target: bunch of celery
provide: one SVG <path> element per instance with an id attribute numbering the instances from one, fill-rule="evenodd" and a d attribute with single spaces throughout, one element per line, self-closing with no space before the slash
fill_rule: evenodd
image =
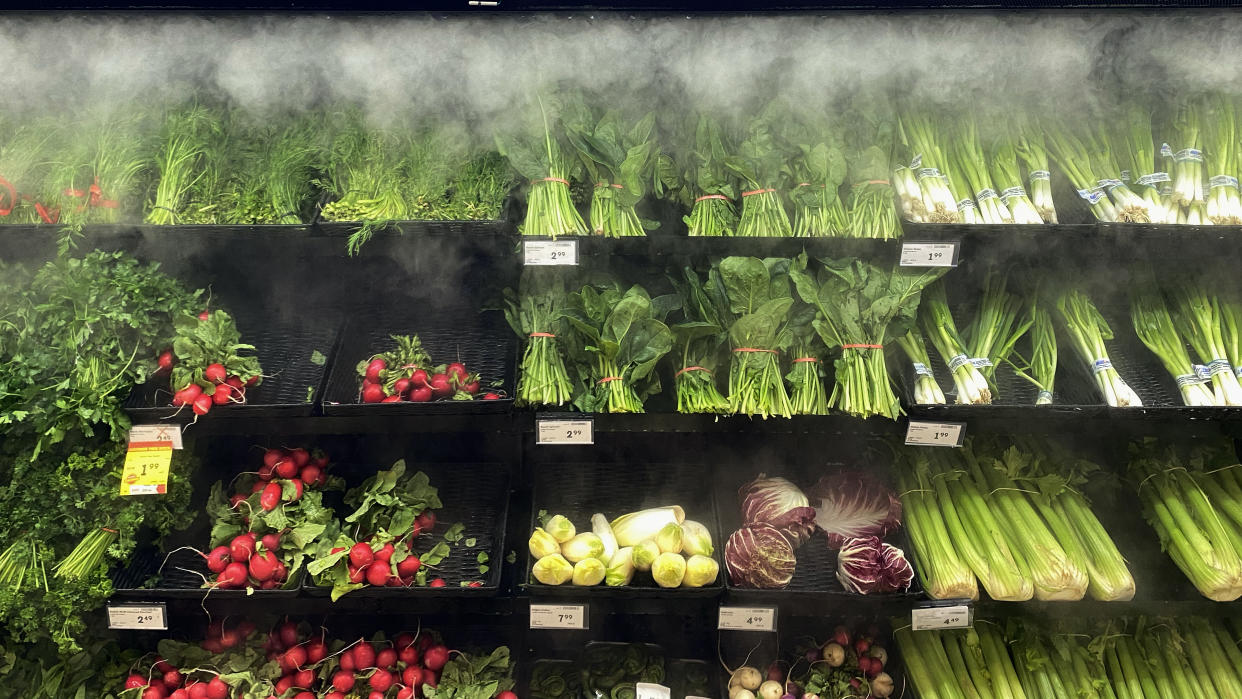
<path id="1" fill-rule="evenodd" d="M 944 284 L 940 282 L 929 287 L 925 293 L 919 313 L 919 320 L 924 336 L 929 338 L 952 374 L 956 390 L 956 403 L 961 404 L 990 404 L 992 399 L 992 392 L 987 380 L 979 369 L 991 360 L 985 357 L 970 357 L 967 342 L 959 335 L 945 295 Z"/>
<path id="2" fill-rule="evenodd" d="M 221 114 L 197 102 L 171 110 L 165 115 L 160 137 L 160 144 L 155 160 L 154 173 L 157 179 L 153 200 L 148 205 L 146 219 L 148 223 L 167 225 L 182 222 L 182 212 L 196 205 L 191 196 L 197 183 L 203 177 L 209 151 L 214 141 L 220 137 L 223 126 Z"/>
<path id="3" fill-rule="evenodd" d="M 726 165 L 741 178 L 748 190 L 741 193 L 742 208 L 735 235 L 741 237 L 788 237 L 793 235 L 792 227 L 781 196 L 787 163 L 793 150 L 774 131 L 774 124 L 787 120 L 782 103 L 775 101 L 750 120 L 745 135 L 734 156 L 726 160 Z"/>
<path id="4" fill-rule="evenodd" d="M 564 126 L 560 119 L 560 101 L 550 96 L 537 96 L 538 119 L 509 119 L 513 130 L 494 134 L 499 153 L 509 160 L 509 165 L 530 183 L 525 220 L 520 230 L 523 235 L 558 237 L 562 235 L 588 235 L 588 230 L 574 204 L 570 191 L 571 181 L 580 169 L 577 159 L 566 154 L 573 148 L 562 141 Z M 533 115 L 533 107 L 514 111 L 520 115 Z"/>
<path id="5" fill-rule="evenodd" d="M 1215 397 L 1206 385 L 1211 380 L 1191 360 L 1184 340 L 1179 334 L 1163 297 L 1156 288 L 1148 288 L 1134 294 L 1131 299 L 1131 317 L 1137 336 L 1160 360 L 1173 377 L 1187 406 L 1211 406 L 1217 404 Z"/>
<path id="6" fill-rule="evenodd" d="M 927 699 L 1032 699 L 1024 691 L 1019 679 L 1019 667 L 1024 659 L 1012 657 L 1007 643 L 999 627 L 992 623 L 982 622 L 969 629 L 924 631 L 912 631 L 908 625 L 895 630 L 895 638 L 909 676 L 920 697 Z"/>
<path id="7" fill-rule="evenodd" d="M 727 339 L 724 319 L 728 317 L 728 301 L 720 281 L 706 286 L 692 267 L 684 267 L 683 271 L 684 279 L 671 278 L 680 299 L 680 308 L 683 321 L 670 326 L 675 338 L 674 352 L 679 351 L 679 365 L 674 375 L 678 412 L 727 414 L 730 410 L 729 401 L 719 392 L 713 371 L 717 368 L 720 349 Z"/>
<path id="8" fill-rule="evenodd" d="M 1236 473 L 1239 467 L 1204 450 L 1185 455 L 1173 449 L 1157 450 L 1150 441 L 1133 451 L 1128 471 L 1143 505 L 1146 518 L 1157 532 L 1164 549 L 1203 595 L 1215 601 L 1232 601 L 1242 596 L 1242 487 Z"/>
<path id="9" fill-rule="evenodd" d="M 599 117 L 580 96 L 567 99 L 563 117 L 568 140 L 574 146 L 593 185 L 589 214 L 592 234 L 610 238 L 644 236 L 653 223 L 645 223 L 639 218 L 635 208 L 646 194 L 656 151 L 654 136 L 655 116 L 653 111 L 637 118 L 628 118 L 617 110 L 608 110 Z"/>
<path id="10" fill-rule="evenodd" d="M 923 337 L 917 328 L 911 328 L 906 334 L 897 340 L 912 364 L 914 375 L 914 400 L 916 404 L 927 405 L 931 404 L 942 405 L 946 402 L 945 395 L 939 386 L 931 369 L 931 361 L 928 354 Z"/>
<path id="11" fill-rule="evenodd" d="M 950 161 L 945 150 L 942 137 L 936 133 L 935 119 L 930 113 L 908 109 L 900 118 L 901 135 L 912 157 L 909 167 L 899 167 L 894 171 L 893 184 L 899 196 L 905 217 L 913 222 L 956 223 L 963 222 L 959 202 L 947 173 L 941 171 L 950 167 Z M 974 204 L 972 199 L 968 208 L 973 208 Z"/>
<path id="12" fill-rule="evenodd" d="M 1076 289 L 1062 293 L 1057 302 L 1058 310 L 1080 359 L 1087 364 L 1107 404 L 1112 407 L 1142 407 L 1142 400 L 1125 382 L 1114 367 L 1109 357 L 1105 341 L 1113 339 L 1113 333 L 1107 322 L 1086 295 Z"/>
<path id="13" fill-rule="evenodd" d="M 1057 341 L 1051 317 L 1047 310 L 1037 303 L 1032 306 L 1030 316 L 1032 322 L 1030 330 L 1030 359 L 1021 356 L 1015 350 L 1013 354 L 1017 361 L 1007 360 L 1016 375 L 1028 381 L 1038 389 L 1036 405 L 1048 405 L 1053 403 L 1054 384 L 1057 368 Z"/>
<path id="14" fill-rule="evenodd" d="M 519 370 L 520 374 L 515 402 L 520 405 L 562 405 L 571 401 L 573 388 L 568 376 L 561 347 L 565 340 L 557 337 L 566 334 L 567 328 L 565 317 L 567 300 L 562 273 L 559 269 L 528 267 L 523 273 L 518 291 L 505 289 L 505 316 L 510 326 L 525 344 Z"/>

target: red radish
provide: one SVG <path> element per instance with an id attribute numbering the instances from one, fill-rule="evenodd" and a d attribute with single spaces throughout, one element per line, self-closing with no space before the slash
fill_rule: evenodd
<path id="1" fill-rule="evenodd" d="M 436 578 L 429 583 L 429 587 L 436 588 L 440 588 L 445 587 L 446 583 L 442 578 Z"/>
<path id="2" fill-rule="evenodd" d="M 267 551 L 278 551 L 280 544 L 281 534 L 277 532 L 272 532 L 261 537 L 260 542 Z"/>
<path id="3" fill-rule="evenodd" d="M 366 569 L 349 565 L 348 570 L 349 579 L 351 583 L 363 583 L 366 579 Z"/>
<path id="4" fill-rule="evenodd" d="M 398 650 L 410 647 L 415 643 L 416 639 L 414 635 L 408 632 L 402 632 L 397 635 L 394 641 L 394 645 Z"/>
<path id="5" fill-rule="evenodd" d="M 442 645 L 433 645 L 426 650 L 423 656 L 423 663 L 426 668 L 433 671 L 439 671 L 448 663 L 449 655 L 448 649 Z"/>
<path id="6" fill-rule="evenodd" d="M 256 628 L 254 624 L 248 620 L 244 620 L 238 624 L 237 630 L 243 637 L 248 638 L 255 632 Z"/>
<path id="7" fill-rule="evenodd" d="M 309 464 L 302 468 L 298 476 L 300 479 L 308 485 L 316 485 L 323 473 L 320 467 L 313 464 Z"/>
<path id="8" fill-rule="evenodd" d="M 261 379 L 261 375 L 254 375 L 245 381 L 245 387 L 252 387 L 258 384 Z"/>
<path id="9" fill-rule="evenodd" d="M 177 669 L 171 669 L 162 675 L 162 680 L 165 685 L 171 687 L 178 687 L 182 684 L 183 678 Z"/>
<path id="10" fill-rule="evenodd" d="M 328 693 L 329 694 L 324 695 L 323 699 L 346 699 L 345 693 L 337 691 L 333 691 Z"/>
<path id="11" fill-rule="evenodd" d="M 368 699 L 385 699 L 385 695 L 383 692 L 375 691 L 371 691 L 368 695 Z"/>
<path id="12" fill-rule="evenodd" d="M 376 659 L 376 666 L 390 670 L 394 670 L 398 659 L 396 650 L 392 648 L 385 648 L 378 653 Z"/>
<path id="13" fill-rule="evenodd" d="M 228 694 L 229 686 L 217 676 L 210 681 L 207 685 L 207 695 L 208 699 L 228 699 Z"/>
<path id="14" fill-rule="evenodd" d="M 419 636 L 417 647 L 421 653 L 425 653 L 427 649 L 436 644 L 435 640 L 429 633 Z"/>
<path id="15" fill-rule="evenodd" d="M 373 359 L 369 362 L 365 371 L 365 378 L 378 384 L 380 372 L 385 369 L 387 365 L 385 360 L 377 357 Z"/>
<path id="16" fill-rule="evenodd" d="M 415 518 L 415 524 L 419 527 L 421 531 L 430 531 L 435 528 L 436 521 L 436 517 L 433 511 L 429 510 L 425 510 Z"/>
<path id="17" fill-rule="evenodd" d="M 417 573 L 421 566 L 421 562 L 419 558 L 413 555 L 410 555 L 398 562 L 396 567 L 398 575 L 404 578 L 412 577 Z"/>
<path id="18" fill-rule="evenodd" d="M 498 394 L 493 392 L 489 392 L 483 396 L 483 400 L 500 400 L 501 396 Z"/>
<path id="19" fill-rule="evenodd" d="M 208 695 L 208 683 L 197 682 L 187 687 L 190 699 L 207 699 Z"/>
<path id="20" fill-rule="evenodd" d="M 850 647 L 852 639 L 849 630 L 842 625 L 839 625 L 834 628 L 831 640 L 844 648 Z"/>
<path id="21" fill-rule="evenodd" d="M 212 396 L 205 394 L 200 394 L 193 402 L 193 412 L 197 415 L 201 416 L 206 415 L 214 404 Z"/>
<path id="22" fill-rule="evenodd" d="M 282 696 L 292 688 L 294 683 L 294 675 L 285 675 L 276 682 L 274 690 L 277 696 Z"/>
<path id="23" fill-rule="evenodd" d="M 242 502 L 246 501 L 246 495 L 240 493 L 236 493 L 230 497 L 230 509 L 238 509 Z"/>
<path id="24" fill-rule="evenodd" d="M 200 321 L 207 321 L 209 318 L 209 310 L 204 310 L 197 316 Z M 215 699 L 215 697 L 211 698 Z"/>
<path id="25" fill-rule="evenodd" d="M 231 400 L 232 388 L 226 384 L 217 386 L 212 397 L 213 404 L 218 406 L 228 404 Z"/>
<path id="26" fill-rule="evenodd" d="M 384 562 L 388 562 L 395 550 L 391 542 L 385 544 L 378 550 L 374 552 L 374 558 Z"/>
<path id="27" fill-rule="evenodd" d="M 230 648 L 236 646 L 241 640 L 240 634 L 235 630 L 229 630 L 227 631 L 222 631 L 219 639 L 223 648 Z"/>
<path id="28" fill-rule="evenodd" d="M 414 699 L 414 690 L 412 687 L 404 686 L 399 689 L 395 699 Z"/>
<path id="29" fill-rule="evenodd" d="M 497 695 L 496 699 L 518 699 L 517 695 L 512 691 L 507 690 Z"/>
<path id="30" fill-rule="evenodd" d="M 433 395 L 437 398 L 443 398 L 452 395 L 453 389 L 449 377 L 445 374 L 435 374 L 430 380 L 429 385 L 432 390 Z"/>
<path id="31" fill-rule="evenodd" d="M 193 403 L 198 398 L 202 395 L 202 388 L 196 384 L 191 383 L 174 393 L 172 401 L 173 405 L 180 406 Z"/>
<path id="32" fill-rule="evenodd" d="M 274 477 L 275 473 L 273 466 L 264 465 L 259 468 L 257 474 L 261 481 L 269 481 Z"/>
<path id="33" fill-rule="evenodd" d="M 238 376 L 233 375 L 228 377 L 224 384 L 231 387 L 236 394 L 240 395 L 244 394 L 244 389 L 246 385 Z"/>
<path id="34" fill-rule="evenodd" d="M 278 477 L 287 479 L 295 477 L 298 473 L 299 469 L 292 458 L 286 458 L 278 462 L 274 469 Z"/>
<path id="35" fill-rule="evenodd" d="M 307 663 L 308 657 L 306 649 L 300 645 L 294 645 L 287 650 L 281 657 L 279 662 L 282 669 L 288 672 L 300 669 Z"/>
<path id="36" fill-rule="evenodd" d="M 403 398 L 399 395 L 393 395 L 386 397 L 379 402 L 384 403 L 393 403 L 400 402 Z"/>
<path id="37" fill-rule="evenodd" d="M 222 384 L 227 380 L 228 372 L 222 364 L 214 363 L 207 366 L 204 370 L 204 378 L 214 384 Z"/>
<path id="38" fill-rule="evenodd" d="M 299 639 L 297 627 L 297 624 L 291 621 L 286 621 L 277 628 L 278 636 L 280 641 L 287 649 L 297 645 Z"/>
<path id="39" fill-rule="evenodd" d="M 354 654 L 352 648 L 350 648 L 341 653 L 339 660 L 339 664 L 341 671 L 346 671 L 352 674 L 357 668 Z"/>
<path id="40" fill-rule="evenodd" d="M 349 670 L 342 669 L 334 673 L 331 680 L 332 686 L 337 690 L 341 692 L 350 692 L 354 687 L 356 682 L 353 672 Z"/>
<path id="41" fill-rule="evenodd" d="M 326 468 L 329 464 L 329 459 L 326 454 L 319 453 L 320 455 L 316 457 L 312 458 L 310 464 L 318 467 L 322 469 Z"/>
<path id="42" fill-rule="evenodd" d="M 412 664 L 405 668 L 402 674 L 402 680 L 405 685 L 415 688 L 422 685 L 424 670 L 420 667 L 416 667 Z"/>
<path id="43" fill-rule="evenodd" d="M 158 371 L 165 372 L 171 370 L 175 363 L 175 357 L 171 350 L 165 350 L 159 354 L 157 361 Z"/>
<path id="44" fill-rule="evenodd" d="M 393 685 L 393 675 L 388 671 L 382 668 L 376 670 L 371 676 L 369 680 L 369 685 L 374 691 L 381 692 L 385 692 Z"/>
<path id="45" fill-rule="evenodd" d="M 224 589 L 233 589 L 243 587 L 247 581 L 248 573 L 246 566 L 239 562 L 232 562 L 217 576 L 217 585 Z"/>
<path id="46" fill-rule="evenodd" d="M 270 511 L 279 505 L 283 490 L 280 483 L 270 482 L 263 488 L 260 500 L 260 506 L 265 511 Z"/>
<path id="47" fill-rule="evenodd" d="M 363 670 L 375 667 L 376 654 L 374 649 L 368 642 L 360 642 L 354 648 L 354 660 L 358 669 Z"/>
<path id="48" fill-rule="evenodd" d="M 362 396 L 363 402 L 368 403 L 380 403 L 385 397 L 384 388 L 378 384 L 369 384 L 363 387 Z"/>
<path id="49" fill-rule="evenodd" d="M 299 446 L 288 453 L 290 457 L 299 469 L 309 463 L 310 459 L 310 454 L 308 450 Z"/>
<path id="50" fill-rule="evenodd" d="M 290 499 L 290 501 L 296 501 L 301 499 L 304 494 L 304 483 L 299 478 L 293 478 L 288 481 L 293 484 L 295 490 L 293 495 Z"/>
<path id="51" fill-rule="evenodd" d="M 456 384 L 460 386 L 467 382 L 469 378 L 469 374 L 463 363 L 456 362 L 447 365 L 444 373 L 451 379 L 456 377 Z"/>
<path id="52" fill-rule="evenodd" d="M 201 647 L 208 652 L 212 654 L 218 654 L 223 652 L 224 648 L 222 643 L 217 639 L 207 639 L 201 643 Z"/>
<path id="53" fill-rule="evenodd" d="M 368 565 L 374 560 L 374 554 L 370 545 L 365 542 L 358 542 L 351 547 L 349 557 L 352 564 L 358 567 L 363 567 Z"/>
<path id="54" fill-rule="evenodd" d="M 143 688 L 148 686 L 148 682 L 146 678 L 140 675 L 134 674 L 130 674 L 123 685 L 126 690 L 130 689 Z"/>
<path id="55" fill-rule="evenodd" d="M 182 688 L 173 690 L 168 699 L 189 699 L 189 695 L 188 691 Z"/>
<path id="56" fill-rule="evenodd" d="M 328 649 L 323 640 L 316 640 L 310 642 L 307 646 L 307 653 L 308 661 L 313 664 L 320 662 L 328 654 Z"/>
<path id="57" fill-rule="evenodd" d="M 297 694 L 292 699 L 316 699 L 315 695 L 309 691 L 305 691 Z"/>
<path id="58" fill-rule="evenodd" d="M 263 490 L 265 486 L 265 482 L 261 480 L 256 482 L 252 485 L 251 494 L 259 492 Z"/>
<path id="59" fill-rule="evenodd" d="M 263 465 L 274 468 L 276 464 L 287 456 L 285 451 L 282 449 L 273 448 L 265 450 L 263 457 Z"/>
<path id="60" fill-rule="evenodd" d="M 272 579 L 275 573 L 277 560 L 275 555 L 271 550 L 266 550 L 252 555 L 249 560 L 249 573 L 256 580 L 260 582 L 264 582 Z"/>
<path id="61" fill-rule="evenodd" d="M 417 649 L 411 645 L 401 649 L 398 654 L 398 660 L 408 666 L 415 665 L 419 659 L 419 654 Z"/>
<path id="62" fill-rule="evenodd" d="M 379 587 L 387 584 L 390 577 L 390 572 L 389 565 L 385 563 L 376 563 L 367 567 L 366 574 L 366 580 L 368 584 Z"/>
<path id="63" fill-rule="evenodd" d="M 394 381 L 394 393 L 397 395 L 403 395 L 411 389 L 411 383 L 409 379 L 404 378 Z"/>
<path id="64" fill-rule="evenodd" d="M 272 580 L 278 583 L 283 583 L 287 580 L 288 572 L 287 565 L 278 559 L 277 560 Z"/>
<path id="65" fill-rule="evenodd" d="M 871 644 L 869 640 L 862 638 L 860 638 L 854 641 L 854 649 L 857 654 L 861 655 L 865 655 L 869 649 Z"/>
<path id="66" fill-rule="evenodd" d="M 433 390 L 429 387 L 423 386 L 411 390 L 409 394 L 409 400 L 413 402 L 430 402 L 434 396 Z"/>
<path id="67" fill-rule="evenodd" d="M 256 544 L 254 534 L 249 532 L 234 537 L 230 543 L 229 548 L 231 558 L 236 561 L 248 561 L 255 551 Z"/>
<path id="68" fill-rule="evenodd" d="M 315 671 L 309 668 L 296 672 L 293 686 L 304 689 L 308 689 L 312 687 L 316 678 Z"/>
<path id="69" fill-rule="evenodd" d="M 483 582 L 475 580 L 477 581 L 472 581 L 468 583 L 467 587 L 472 588 L 478 588 L 483 586 Z"/>
<path id="70" fill-rule="evenodd" d="M 440 673 L 428 671 L 424 673 L 423 683 L 424 687 L 438 688 L 439 674 Z"/>
<path id="71" fill-rule="evenodd" d="M 477 380 L 460 385 L 460 389 L 472 395 L 477 394 L 480 389 L 480 384 Z"/>
<path id="72" fill-rule="evenodd" d="M 213 573 L 221 573 L 231 561 L 231 557 L 229 547 L 222 546 L 218 546 L 205 556 L 208 569 Z"/>
<path id="73" fill-rule="evenodd" d="M 162 674 L 175 669 L 168 661 L 161 656 L 157 655 L 153 666 L 156 671 Z"/>
<path id="74" fill-rule="evenodd" d="M 141 694 L 141 699 L 165 699 L 166 693 L 165 688 L 161 685 L 150 685 Z"/>
<path id="75" fill-rule="evenodd" d="M 411 375 L 409 379 L 413 388 L 424 387 L 429 386 L 430 377 L 426 371 L 422 369 L 416 369 Z"/>

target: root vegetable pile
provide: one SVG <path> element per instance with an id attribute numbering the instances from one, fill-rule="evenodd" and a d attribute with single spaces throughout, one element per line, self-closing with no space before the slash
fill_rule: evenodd
<path id="1" fill-rule="evenodd" d="M 434 365 L 418 336 L 405 336 L 393 335 L 394 349 L 380 353 L 358 363 L 357 372 L 362 379 L 359 397 L 363 403 L 426 402 L 452 400 L 496 400 L 502 397 L 498 391 L 482 389 L 479 373 L 471 373 L 462 362 Z"/>
<path id="2" fill-rule="evenodd" d="M 253 345 L 241 343 L 240 333 L 234 321 L 226 312 L 218 311 L 202 311 L 197 317 L 186 315 L 174 320 L 176 335 L 171 347 L 159 353 L 157 374 L 169 374 L 172 393 L 172 404 L 179 407 L 190 406 L 197 417 L 205 415 L 215 406 L 246 403 L 246 391 L 262 382 L 261 368 L 256 357 L 241 353 L 255 350 Z"/>

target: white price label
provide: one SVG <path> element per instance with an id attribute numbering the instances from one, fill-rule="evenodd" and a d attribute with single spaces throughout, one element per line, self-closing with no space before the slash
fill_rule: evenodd
<path id="1" fill-rule="evenodd" d="M 167 630 L 166 604 L 150 604 L 148 605 L 108 605 L 107 610 L 109 629 L 158 630 Z"/>
<path id="2" fill-rule="evenodd" d="M 899 265 L 905 267 L 956 267 L 958 260 L 958 242 L 906 242 L 902 244 Z"/>
<path id="3" fill-rule="evenodd" d="M 635 693 L 636 699 L 671 699 L 671 688 L 659 684 L 639 682 L 635 684 Z"/>
<path id="4" fill-rule="evenodd" d="M 171 442 L 173 449 L 178 450 L 183 449 L 182 434 L 179 426 L 171 424 L 167 425 L 133 425 L 130 430 L 128 439 L 129 443 L 138 442 Z"/>
<path id="5" fill-rule="evenodd" d="M 967 605 L 956 605 L 958 606 L 919 608 L 913 609 L 911 613 L 912 630 L 916 631 L 945 629 L 968 628 L 972 623 L 971 608 Z"/>
<path id="6" fill-rule="evenodd" d="M 536 443 L 551 445 L 593 445 L 593 420 L 589 418 L 578 418 L 576 419 L 539 419 L 536 423 Z"/>
<path id="7" fill-rule="evenodd" d="M 916 421 L 911 420 L 908 425 L 905 441 L 905 445 L 956 447 L 960 447 L 963 443 L 965 431 L 965 423 L 940 423 Z"/>
<path id="8" fill-rule="evenodd" d="M 579 260 L 578 253 L 578 241 L 574 239 L 567 239 L 563 240 L 529 240 L 523 242 L 523 254 L 524 264 L 528 266 L 538 266 L 577 265 Z"/>
<path id="9" fill-rule="evenodd" d="M 775 608 L 763 608 L 729 607 L 723 606 L 719 608 L 718 625 L 718 630 L 741 630 L 775 632 L 775 624 L 776 612 Z"/>
<path id="10" fill-rule="evenodd" d="M 588 624 L 585 605 L 565 605 L 531 604 L 530 611 L 529 628 L 534 629 L 586 629 Z"/>

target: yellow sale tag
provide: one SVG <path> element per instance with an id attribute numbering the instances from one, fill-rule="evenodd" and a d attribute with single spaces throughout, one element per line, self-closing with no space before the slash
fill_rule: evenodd
<path id="1" fill-rule="evenodd" d="M 123 467 L 120 490 L 122 496 L 135 495 L 166 494 L 169 469 L 174 445 L 170 442 L 130 442 Z"/>

